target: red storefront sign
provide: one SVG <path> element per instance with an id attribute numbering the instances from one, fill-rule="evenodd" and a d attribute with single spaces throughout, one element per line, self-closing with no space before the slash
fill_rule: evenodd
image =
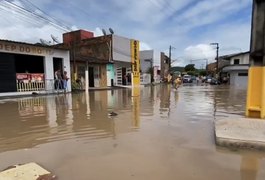
<path id="1" fill-rule="evenodd" d="M 44 82 L 44 74 L 40 74 L 39 72 L 38 74 L 34 73 L 36 74 L 31 74 L 31 82 Z"/>
<path id="2" fill-rule="evenodd" d="M 44 74 L 40 73 L 36 73 L 32 74 L 28 73 L 17 73 L 16 76 L 17 81 L 20 82 L 25 82 L 23 83 L 32 82 L 44 82 Z"/>

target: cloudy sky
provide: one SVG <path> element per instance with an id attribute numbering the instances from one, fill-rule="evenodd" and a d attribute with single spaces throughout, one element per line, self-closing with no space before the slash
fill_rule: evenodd
<path id="1" fill-rule="evenodd" d="M 162 51 L 168 54 L 170 44 L 172 47 L 172 59 L 175 59 L 175 65 L 182 65 L 189 64 L 191 60 L 202 59 L 208 58 L 210 63 L 214 61 L 215 51 L 214 46 L 209 46 L 210 43 L 218 42 L 220 47 L 220 55 L 248 51 L 249 47 L 251 23 L 251 12 L 252 0 L 220 0 L 216 1 L 210 0 L 108 0 L 77 0 L 73 1 L 53 0 L 0 0 L 0 39 L 5 39 L 35 43 L 39 41 L 40 38 L 48 41 L 52 41 L 51 34 L 62 41 L 62 33 L 72 30 L 82 29 L 93 31 L 96 36 L 101 35 L 101 28 L 107 29 L 111 27 L 117 35 L 140 40 L 142 50 L 153 49 L 158 52 Z M 192 61 L 197 67 L 205 65 L 205 60 Z"/>

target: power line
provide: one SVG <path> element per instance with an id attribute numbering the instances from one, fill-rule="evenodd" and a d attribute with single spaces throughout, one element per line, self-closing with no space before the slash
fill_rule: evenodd
<path id="1" fill-rule="evenodd" d="M 7 6 L 11 7 L 10 8 L 14 10 L 18 13 L 20 13 L 26 16 L 35 18 L 44 22 L 48 23 L 56 28 L 58 28 L 64 31 L 67 31 L 71 28 L 60 25 L 56 22 L 55 22 L 48 18 L 27 9 L 12 2 L 5 0 L 3 0 L 7 3 L 2 3 L 1 5 L 6 7 L 8 8 Z"/>
<path id="2" fill-rule="evenodd" d="M 41 22 L 39 21 L 32 21 L 32 17 L 29 17 L 27 13 L 25 13 L 25 11 L 20 10 L 22 9 L 16 9 L 16 7 L 12 7 L 11 5 L 6 3 L 2 3 L 0 6 L 0 10 L 1 9 L 7 12 L 10 12 L 10 10 L 16 10 L 13 13 L 13 14 L 17 19 L 30 23 L 30 24 L 41 25 Z M 8 21 L 14 23 L 14 22 L 9 19 L 11 18 L 8 18 Z"/>
<path id="3" fill-rule="evenodd" d="M 69 30 L 72 30 L 72 28 L 68 26 L 65 22 L 62 21 L 64 20 L 59 19 L 61 20 L 58 20 L 51 16 L 47 13 L 28 0 L 20 0 L 21 2 L 25 1 L 26 2 L 25 5 L 28 6 L 27 4 L 29 4 L 32 8 L 33 6 L 33 10 L 37 10 L 36 9 L 41 12 L 41 13 L 45 15 L 50 19 L 55 22 L 59 25 L 62 25 L 60 26 L 64 27 Z"/>

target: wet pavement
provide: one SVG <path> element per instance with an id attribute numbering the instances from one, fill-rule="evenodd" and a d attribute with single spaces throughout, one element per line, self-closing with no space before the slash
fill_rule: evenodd
<path id="1" fill-rule="evenodd" d="M 246 95 L 246 91 L 224 86 L 184 86 L 177 90 L 171 89 L 170 85 L 158 85 L 142 88 L 140 97 L 131 97 L 131 89 L 123 89 L 96 91 L 89 92 L 89 97 L 84 93 L 11 99 L 0 100 L 0 170 L 12 165 L 30 162 L 36 162 L 57 176 L 59 180 L 115 180 L 119 179 L 128 180 L 132 179 L 143 180 L 197 179 L 201 180 L 210 179 L 221 180 L 225 179 L 240 180 L 260 180 L 265 178 L 265 152 L 259 151 L 228 149 L 216 146 L 214 140 L 214 122 L 226 117 L 244 117 Z M 117 112 L 118 116 L 109 116 L 108 112 Z"/>

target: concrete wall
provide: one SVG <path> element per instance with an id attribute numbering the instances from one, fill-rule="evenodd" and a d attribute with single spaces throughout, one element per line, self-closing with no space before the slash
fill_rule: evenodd
<path id="1" fill-rule="evenodd" d="M 118 35 L 113 35 L 112 42 L 113 60 L 116 61 L 127 62 L 131 62 L 131 52 L 130 43 L 130 39 L 124 37 L 116 36 Z"/>

